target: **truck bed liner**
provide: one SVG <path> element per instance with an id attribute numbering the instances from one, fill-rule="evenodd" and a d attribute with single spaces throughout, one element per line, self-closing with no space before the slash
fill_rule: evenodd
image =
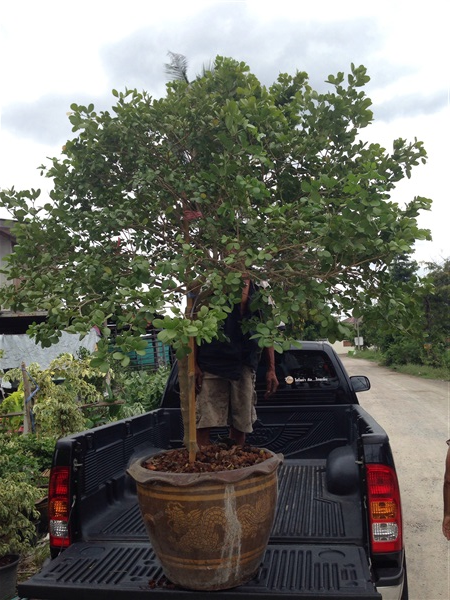
<path id="1" fill-rule="evenodd" d="M 343 496 L 339 496 L 328 493 L 325 483 L 325 460 L 311 459 L 291 459 L 284 462 L 279 468 L 279 493 L 276 516 L 271 535 L 271 542 L 277 543 L 330 540 L 333 542 L 362 543 L 360 496 L 356 493 Z M 97 529 L 85 533 L 86 539 L 94 541 L 119 540 L 130 540 L 147 541 L 147 536 L 136 498 L 132 497 L 120 503 L 120 514 L 115 513 L 115 518 L 111 520 L 112 510 L 105 511 L 108 521 L 96 521 Z"/>
<path id="2" fill-rule="evenodd" d="M 50 564 L 45 570 L 19 586 L 19 593 L 22 598 L 44 598 L 48 600 L 119 600 L 133 598 L 151 598 L 152 586 L 160 593 L 165 593 L 174 599 L 187 597 L 186 590 L 170 587 L 164 582 L 163 573 L 149 543 L 121 544 L 112 542 L 82 543 L 74 544 Z M 270 598 L 332 599 L 351 599 L 382 600 L 371 582 L 363 550 L 353 545 L 309 545 L 269 545 L 257 574 L 248 584 L 233 589 L 216 592 L 201 592 L 201 597 L 207 600 L 214 598 L 227 600 L 237 596 L 254 595 L 258 598 Z"/>
<path id="3" fill-rule="evenodd" d="M 254 594 L 259 598 L 271 597 L 296 598 L 358 598 L 371 599 L 380 598 L 371 583 L 362 543 L 358 495 L 338 496 L 327 493 L 325 482 L 325 460 L 285 460 L 279 469 L 279 495 L 275 520 L 269 545 L 259 570 L 252 582 L 231 591 L 215 592 L 211 595 L 226 600 L 239 594 Z M 97 522 L 98 528 L 86 536 L 88 543 L 75 543 L 46 566 L 41 572 L 19 586 L 19 593 L 24 597 L 52 600 L 90 600 L 89 592 L 95 582 L 95 600 L 113 600 L 151 594 L 150 581 L 160 591 L 179 599 L 186 595 L 186 591 L 156 585 L 163 577 L 163 572 L 150 546 L 136 498 L 130 497 L 120 504 L 121 512 L 107 522 Z M 202 592 L 202 598 L 208 599 L 210 594 Z"/>

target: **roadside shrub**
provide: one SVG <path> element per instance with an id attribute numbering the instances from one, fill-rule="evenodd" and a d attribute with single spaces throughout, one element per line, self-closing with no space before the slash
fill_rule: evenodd
<path id="1" fill-rule="evenodd" d="M 446 368 L 450 370 L 450 350 L 445 343 L 441 342 L 430 344 L 425 344 L 425 351 L 424 364 L 427 365 L 438 368 Z"/>
<path id="2" fill-rule="evenodd" d="M 425 356 L 423 346 L 416 340 L 403 338 L 390 344 L 388 348 L 383 353 L 383 363 L 387 366 L 396 365 L 404 365 L 409 363 L 416 364 L 423 364 Z"/>

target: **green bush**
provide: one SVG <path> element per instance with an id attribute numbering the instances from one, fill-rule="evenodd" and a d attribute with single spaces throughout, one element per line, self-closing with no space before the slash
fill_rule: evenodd
<path id="1" fill-rule="evenodd" d="M 40 469 L 37 459 L 32 455 L 20 451 L 17 435 L 3 434 L 0 439 L 2 450 L 0 454 L 0 479 L 2 480 L 11 474 L 18 473 L 30 483 L 36 481 L 39 477 Z"/>
<path id="2" fill-rule="evenodd" d="M 31 485 L 39 487 L 47 485 L 47 478 L 42 475 L 43 471 L 51 467 L 53 452 L 56 441 L 55 437 L 38 437 L 32 433 L 25 436 L 12 433 L 4 433 L 0 435 L 0 443 L 2 450 L 0 454 L 0 480 L 12 474 L 19 474 L 22 479 Z"/>
<path id="3" fill-rule="evenodd" d="M 414 340 L 403 338 L 392 343 L 383 353 L 383 361 L 386 366 L 412 364 L 423 364 L 425 359 L 423 345 L 416 340 Z"/>
<path id="4" fill-rule="evenodd" d="M 39 513 L 36 509 L 36 502 L 47 493 L 42 489 L 48 486 L 48 478 L 41 473 L 51 466 L 52 455 L 55 442 L 55 438 L 38 438 L 32 434 L 25 436 L 12 433 L 1 433 L 0 438 L 0 445 L 2 449 L 0 456 L 0 557 L 10 554 L 21 554 L 29 550 L 37 540 L 37 532 L 36 525 L 39 518 Z"/>
<path id="5" fill-rule="evenodd" d="M 23 391 L 15 391 L 4 398 L 0 405 L 0 428 L 7 430 L 18 431 L 23 423 L 24 397 Z M 19 416 L 9 417 L 3 416 L 11 413 L 23 413 Z"/>
<path id="6" fill-rule="evenodd" d="M 17 442 L 19 450 L 25 455 L 33 457 L 37 462 L 39 469 L 43 471 L 51 467 L 55 446 L 57 439 L 55 436 L 40 436 L 29 434 L 27 435 L 22 435 L 17 437 Z"/>
<path id="7" fill-rule="evenodd" d="M 40 517 L 35 505 L 41 494 L 40 490 L 25 480 L 24 473 L 9 473 L 1 478 L 0 493 L 0 557 L 12 554 L 20 554 L 30 548 L 36 540 L 36 521 Z"/>
<path id="8" fill-rule="evenodd" d="M 424 345 L 424 364 L 428 366 L 450 370 L 450 350 L 448 347 L 448 345 L 442 342 L 438 342 Z"/>
<path id="9" fill-rule="evenodd" d="M 119 412 L 119 418 L 123 418 L 126 416 L 131 416 L 129 411 L 134 405 L 137 411 L 135 414 L 151 410 L 159 406 L 163 394 L 170 370 L 170 368 L 162 366 L 155 371 L 120 371 L 115 373 L 113 393 L 116 400 L 120 400 L 124 403 Z"/>
<path id="10" fill-rule="evenodd" d="M 97 369 L 91 367 L 91 359 L 87 356 L 76 358 L 72 354 L 66 353 L 59 356 L 51 362 L 48 369 L 41 369 L 38 364 L 32 363 L 27 367 L 27 371 L 40 388 L 34 398 L 33 411 L 36 421 L 37 431 L 46 436 L 62 437 L 85 429 L 89 426 L 81 409 L 82 403 L 90 403 L 94 404 L 102 400 L 105 387 L 105 375 Z M 21 380 L 22 374 L 20 369 L 12 369 L 4 375 L 4 380 Z M 23 382 L 19 385 L 19 390 L 23 390 Z"/>

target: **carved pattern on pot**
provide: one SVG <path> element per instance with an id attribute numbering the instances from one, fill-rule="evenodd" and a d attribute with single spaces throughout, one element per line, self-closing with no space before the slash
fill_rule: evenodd
<path id="1" fill-rule="evenodd" d="M 212 551 L 220 549 L 223 542 L 223 537 L 216 529 L 226 529 L 228 523 L 224 508 L 218 507 L 210 507 L 203 511 L 198 509 L 185 512 L 179 502 L 169 502 L 166 511 L 167 521 L 173 532 L 176 538 L 185 548 L 206 549 Z M 259 500 L 256 505 L 245 504 L 237 509 L 237 518 L 241 525 L 243 535 L 253 538 L 257 535 L 259 528 L 270 516 L 270 506 Z"/>

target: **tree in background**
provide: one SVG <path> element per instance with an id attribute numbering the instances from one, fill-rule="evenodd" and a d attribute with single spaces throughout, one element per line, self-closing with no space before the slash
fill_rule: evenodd
<path id="1" fill-rule="evenodd" d="M 393 261 L 389 270 L 393 286 L 401 286 L 404 294 L 404 308 L 408 314 L 407 326 L 402 324 L 395 328 L 383 315 L 388 309 L 385 299 L 381 298 L 379 302 L 364 312 L 363 330 L 366 344 L 376 346 L 382 353 L 387 364 L 427 364 L 438 367 L 445 365 L 450 338 L 450 260 L 446 259 L 441 263 L 425 263 L 425 274 L 419 276 L 419 264 L 408 255 L 401 255 Z"/>
<path id="2" fill-rule="evenodd" d="M 427 359 L 434 364 L 442 365 L 447 364 L 450 368 L 450 355 L 449 351 L 450 345 L 450 258 L 446 258 L 440 263 L 432 262 L 426 263 L 427 275 L 433 286 L 432 290 L 425 296 L 424 305 L 426 344 Z"/>
<path id="3" fill-rule="evenodd" d="M 425 303 L 426 329 L 431 339 L 443 342 L 450 342 L 450 258 L 446 258 L 442 263 L 430 262 L 425 264 L 428 272 L 428 276 L 433 283 L 433 292 L 426 296 Z"/>
<path id="4" fill-rule="evenodd" d="M 391 293 L 365 305 L 362 310 L 362 321 L 361 330 L 366 346 L 376 346 L 387 358 L 391 347 L 399 363 L 410 362 L 413 357 L 413 362 L 417 362 L 419 355 L 423 355 L 423 299 L 426 291 L 418 275 L 418 265 L 408 253 L 402 253 L 395 257 L 387 268 L 389 276 Z M 408 319 L 393 323 L 390 317 L 390 309 L 394 306 L 400 306 L 400 313 L 408 313 Z"/>
<path id="5" fill-rule="evenodd" d="M 95 324 L 103 334 L 93 364 L 106 371 L 112 358 L 126 364 L 128 351 L 144 351 L 141 337 L 150 321 L 163 328 L 159 339 L 175 347 L 183 373 L 193 344 L 214 338 L 232 306 L 240 301 L 244 273 L 260 285 L 252 307 L 265 317 L 250 324 L 261 347 L 272 345 L 280 352 L 292 338 L 300 339 L 304 322 L 318 323 L 322 336 L 333 340 L 348 333 L 333 316 L 360 311 L 360 306 L 382 298 L 389 299 L 387 316 L 400 323 L 409 316 L 402 308 L 402 288 L 393 286 L 388 267 L 401 252 L 409 252 L 417 239 L 429 239 L 430 233 L 417 226 L 419 211 L 430 209 L 431 200 L 417 196 L 402 208 L 390 198 L 396 184 L 427 158 L 421 141 L 394 140 L 392 153 L 378 144 L 361 141 L 360 131 L 372 122 L 371 102 L 363 90 L 369 79 L 365 68 L 352 65 L 350 74 L 329 75 L 327 93 L 312 90 L 306 73 L 281 74 L 271 87 L 263 86 L 244 63 L 217 56 L 213 67 L 191 82 L 182 77 L 168 83 L 166 96 L 158 100 L 139 90 L 114 91 L 116 102 L 111 111 L 97 113 L 93 106 L 72 105 L 70 119 L 76 134 L 42 172 L 54 182 L 49 201 L 41 202 L 38 190 L 2 190 L 0 200 L 17 222 L 14 231 L 17 243 L 7 265 L 10 278 L 20 277 L 20 285 L 1 289 L 0 303 L 20 311 L 47 310 L 47 322 L 32 327 L 30 333 L 44 346 L 56 341 L 63 330 L 84 334 Z M 121 333 L 115 341 L 121 350 L 108 354 L 109 320 L 113 320 Z M 181 378 L 181 388 L 186 391 L 189 381 Z M 168 315 L 155 322 L 156 314 Z"/>
<path id="6" fill-rule="evenodd" d="M 407 254 L 401 254 L 393 260 L 390 269 L 391 276 L 394 283 L 397 284 L 416 282 L 418 277 L 419 264 Z"/>

